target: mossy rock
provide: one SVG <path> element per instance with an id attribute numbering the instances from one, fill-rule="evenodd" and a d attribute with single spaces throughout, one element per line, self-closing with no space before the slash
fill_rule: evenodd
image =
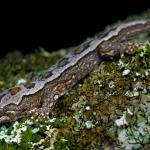
<path id="1" fill-rule="evenodd" d="M 134 54 L 111 60 L 103 61 L 97 69 L 83 79 L 77 84 L 67 93 L 59 99 L 53 111 L 52 115 L 42 120 L 33 117 L 29 118 L 23 118 L 12 124 L 6 124 L 0 128 L 0 149 L 16 150 L 41 149 L 55 149 L 57 150 L 62 149 L 66 150 L 95 149 L 105 148 L 113 145 L 119 149 L 139 149 L 150 148 L 150 103 L 150 44 L 146 41 L 150 41 L 150 35 L 142 34 L 139 37 L 133 38 L 129 41 L 139 44 L 139 46 Z M 12 86 L 13 85 L 22 82 L 30 80 L 37 74 L 39 74 L 48 68 L 67 53 L 73 49 L 59 50 L 58 52 L 50 53 L 45 50 L 39 51 L 35 53 L 24 56 L 19 52 L 14 52 L 9 54 L 4 58 L 0 60 L 0 72 L 0 87 L 1 91 Z M 149 17 L 149 14 L 144 16 Z"/>

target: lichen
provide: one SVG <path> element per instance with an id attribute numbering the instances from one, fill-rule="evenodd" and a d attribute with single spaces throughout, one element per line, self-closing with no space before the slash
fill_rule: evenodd
<path id="1" fill-rule="evenodd" d="M 53 110 L 53 112 L 46 118 L 40 119 L 35 116 L 20 119 L 12 124 L 8 123 L 0 127 L 0 149 L 21 150 L 35 149 L 56 150 L 62 149 L 66 150 L 95 149 L 105 148 L 111 146 L 113 146 L 121 150 L 124 149 L 128 150 L 131 149 L 150 149 L 150 77 L 150 45 L 147 39 L 149 40 L 150 36 L 145 34 L 130 40 L 131 44 L 135 42 L 140 43 L 134 54 L 123 56 L 125 57 L 104 61 L 99 66 L 99 67 L 73 87 L 70 91 L 60 98 Z M 54 53 L 52 55 L 45 51 L 41 52 L 36 54 L 30 54 L 23 58 L 21 54 L 17 52 L 10 54 L 4 59 L 3 58 L 0 62 L 5 65 L 0 65 L 0 85 L 1 89 L 9 87 L 13 84 L 26 82 L 26 80 L 29 80 L 36 74 L 43 71 L 65 54 L 60 52 Z M 12 66 L 8 65 L 11 61 Z M 17 54 L 19 58 L 15 58 Z"/>

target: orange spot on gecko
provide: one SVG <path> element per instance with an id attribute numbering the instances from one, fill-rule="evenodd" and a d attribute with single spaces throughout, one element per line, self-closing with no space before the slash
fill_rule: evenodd
<path id="1" fill-rule="evenodd" d="M 10 89 L 10 93 L 13 95 L 15 95 L 17 93 L 21 91 L 21 87 L 14 87 Z"/>

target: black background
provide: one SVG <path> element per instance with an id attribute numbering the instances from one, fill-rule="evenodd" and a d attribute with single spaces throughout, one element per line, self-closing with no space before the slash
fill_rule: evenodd
<path id="1" fill-rule="evenodd" d="M 4 8 L 1 10 L 0 17 L 0 57 L 4 57 L 8 52 L 15 50 L 21 50 L 24 54 L 32 52 L 37 48 L 42 47 L 49 51 L 55 51 L 61 48 L 69 47 L 74 46 L 81 43 L 85 39 L 90 36 L 92 36 L 97 32 L 103 30 L 106 25 L 111 24 L 119 19 L 124 19 L 128 16 L 134 14 L 140 13 L 146 10 L 150 9 L 150 0 L 122 0 L 118 1 L 106 0 L 99 0 L 99 2 L 91 0 L 93 1 L 78 2 L 74 1 L 67 2 L 61 1 L 56 2 L 55 4 L 49 1 L 48 3 L 37 3 L 30 4 L 24 3 L 10 4 L 6 4 Z"/>

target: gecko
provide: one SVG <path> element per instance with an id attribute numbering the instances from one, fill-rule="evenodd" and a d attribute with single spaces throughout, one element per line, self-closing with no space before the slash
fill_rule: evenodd
<path id="1" fill-rule="evenodd" d="M 95 67 L 101 63 L 104 56 L 110 57 L 114 57 L 117 53 L 121 53 L 120 47 L 123 42 L 128 40 L 130 37 L 135 36 L 141 33 L 150 33 L 150 19 L 138 19 L 136 20 L 128 21 L 114 26 L 110 31 L 105 33 L 101 35 L 101 34 L 87 40 L 75 48 L 74 51 L 68 54 L 61 59 L 54 65 L 42 74 L 37 77 L 30 82 L 23 85 L 15 86 L 9 89 L 4 90 L 0 95 L 0 125 L 7 122 L 11 122 L 15 121 L 20 118 L 31 115 L 32 110 L 36 109 L 36 111 L 42 114 L 49 114 L 55 105 L 58 99 L 66 93 L 72 87 L 79 82 L 79 80 L 83 78 L 91 72 L 92 72 Z"/>

